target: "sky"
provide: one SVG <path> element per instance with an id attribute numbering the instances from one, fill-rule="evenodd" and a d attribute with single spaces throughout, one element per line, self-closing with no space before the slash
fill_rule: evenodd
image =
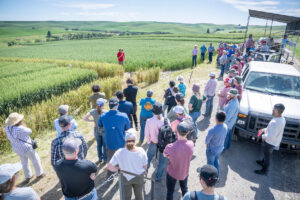
<path id="1" fill-rule="evenodd" d="M 300 17 L 300 0 L 171 0 L 88 0 L 0 0 L 0 21 L 45 21 L 49 20 L 62 21 L 116 21 L 120 22 L 131 21 L 149 21 L 168 22 L 193 23 L 235 24 L 247 25 L 248 9 L 254 9 L 269 12 Z M 251 18 L 250 25 L 265 25 L 266 21 L 264 20 Z M 278 23 L 276 25 L 282 25 Z"/>

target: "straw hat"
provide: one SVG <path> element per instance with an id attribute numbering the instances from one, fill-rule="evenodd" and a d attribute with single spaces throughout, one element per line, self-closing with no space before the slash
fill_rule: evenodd
<path id="1" fill-rule="evenodd" d="M 16 113 L 16 112 L 12 113 L 11 113 L 8 118 L 7 118 L 5 122 L 7 126 L 13 126 L 17 124 L 22 120 L 23 120 L 24 116 L 24 115 Z"/>

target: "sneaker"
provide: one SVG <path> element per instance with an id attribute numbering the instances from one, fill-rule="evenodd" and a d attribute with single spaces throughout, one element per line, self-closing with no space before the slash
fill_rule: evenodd
<path id="1" fill-rule="evenodd" d="M 41 179 L 47 175 L 44 173 L 42 174 L 41 175 L 36 177 L 36 179 Z"/>
<path id="2" fill-rule="evenodd" d="M 264 163 L 262 160 L 257 160 L 256 163 L 263 167 Z"/>
<path id="3" fill-rule="evenodd" d="M 98 165 L 102 163 L 104 161 L 100 160 L 99 160 L 94 164 Z"/>
<path id="4" fill-rule="evenodd" d="M 267 175 L 267 170 L 263 169 L 259 170 L 256 170 L 253 172 L 259 175 Z"/>

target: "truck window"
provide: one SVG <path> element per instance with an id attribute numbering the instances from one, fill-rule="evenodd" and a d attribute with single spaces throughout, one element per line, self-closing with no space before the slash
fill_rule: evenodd
<path id="1" fill-rule="evenodd" d="M 261 54 L 256 54 L 254 59 L 256 60 L 254 61 L 264 61 L 264 56 Z"/>
<path id="2" fill-rule="evenodd" d="M 279 63 L 280 61 L 280 55 L 272 55 L 271 57 L 270 55 L 269 61 L 271 62 L 275 62 Z"/>
<path id="3" fill-rule="evenodd" d="M 243 76 L 242 80 L 245 81 L 246 78 L 249 71 L 249 68 L 247 68 L 243 73 L 242 78 Z"/>

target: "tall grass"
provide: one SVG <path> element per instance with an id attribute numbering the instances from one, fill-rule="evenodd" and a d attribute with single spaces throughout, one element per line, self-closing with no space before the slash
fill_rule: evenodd
<path id="1" fill-rule="evenodd" d="M 91 86 L 94 84 L 100 84 L 103 92 L 105 92 L 107 98 L 111 97 L 113 93 L 122 88 L 122 82 L 119 77 L 115 77 L 94 81 L 93 83 L 87 84 L 78 88 L 77 90 L 73 90 L 69 92 L 65 93 L 60 96 L 53 97 L 36 104 L 30 107 L 26 107 L 19 109 L 14 110 L 25 115 L 25 121 L 28 127 L 33 130 L 33 138 L 39 135 L 43 131 L 53 126 L 53 122 L 58 116 L 57 109 L 59 105 L 66 104 L 70 105 L 70 115 L 77 116 L 85 112 L 89 109 L 88 99 L 91 94 Z M 7 115 L 0 115 L 0 153 L 3 153 L 11 148 L 9 142 L 6 137 L 5 130 L 5 120 L 7 117 Z"/>
<path id="2" fill-rule="evenodd" d="M 136 74 L 136 78 L 138 83 L 146 82 L 149 85 L 153 83 L 158 82 L 160 73 L 160 68 L 158 67 L 154 67 L 156 68 L 152 68 L 147 70 L 138 70 Z"/>

